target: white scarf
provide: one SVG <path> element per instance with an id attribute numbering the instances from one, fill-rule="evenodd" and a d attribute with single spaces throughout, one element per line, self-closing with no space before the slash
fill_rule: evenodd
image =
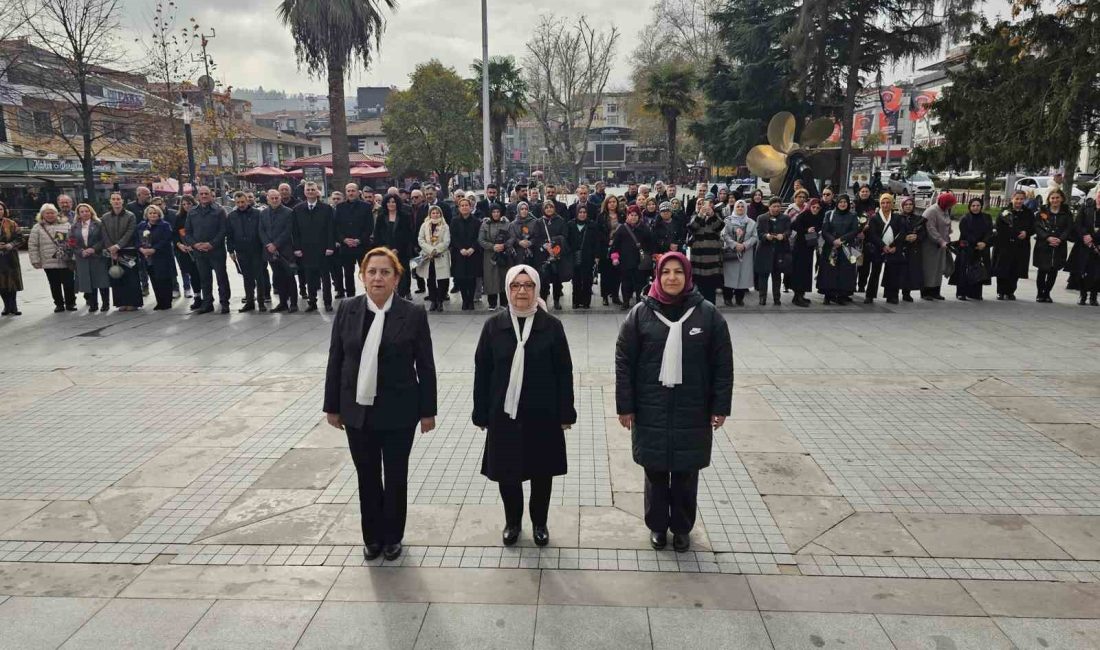
<path id="1" fill-rule="evenodd" d="M 682 325 L 694 311 L 695 306 L 686 311 L 678 321 L 673 322 L 664 317 L 659 311 L 653 310 L 656 317 L 669 328 L 662 358 L 659 380 L 664 387 L 672 388 L 682 383 L 682 360 L 683 348 Z"/>
<path id="2" fill-rule="evenodd" d="M 363 406 L 373 406 L 377 392 L 378 358 L 380 343 L 385 323 L 385 316 L 392 306 L 395 294 L 391 295 L 380 309 L 368 296 L 364 296 L 365 302 L 370 311 L 375 314 L 369 329 L 364 343 L 361 357 L 356 389 L 356 402 Z"/>
<path id="3" fill-rule="evenodd" d="M 519 274 L 527 274 L 534 284 L 533 294 L 538 297 L 540 290 L 540 277 L 533 267 L 521 264 L 511 267 L 506 274 L 504 286 L 508 292 L 510 317 L 517 342 L 510 369 L 508 386 L 505 395 L 504 410 L 513 420 L 517 417 L 520 398 L 522 390 L 525 361 L 525 346 L 533 328 L 533 321 L 540 306 L 545 310 L 547 305 L 540 297 L 530 309 L 518 310 L 511 302 L 510 285 Z M 521 329 L 518 320 L 521 316 L 526 319 Z"/>

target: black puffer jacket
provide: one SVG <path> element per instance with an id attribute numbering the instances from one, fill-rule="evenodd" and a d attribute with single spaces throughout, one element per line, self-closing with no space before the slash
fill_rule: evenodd
<path id="1" fill-rule="evenodd" d="M 727 323 L 714 306 L 694 290 L 679 306 L 663 306 L 650 296 L 632 309 L 620 329 L 616 352 L 616 401 L 618 414 L 635 414 L 632 436 L 633 458 L 638 465 L 657 471 L 692 471 L 707 467 L 710 462 L 712 442 L 711 415 L 730 415 L 733 383 L 732 347 Z M 691 306 L 696 308 L 683 325 L 682 383 L 674 388 L 665 388 L 658 380 L 668 329 L 653 312 L 663 308 L 662 314 L 671 321 L 678 320 Z"/>

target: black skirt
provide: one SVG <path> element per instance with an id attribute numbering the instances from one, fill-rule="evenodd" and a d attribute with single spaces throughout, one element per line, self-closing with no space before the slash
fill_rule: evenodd
<path id="1" fill-rule="evenodd" d="M 517 483 L 535 478 L 564 475 L 567 471 L 565 435 L 560 425 L 548 425 L 545 421 L 528 422 L 523 419 L 511 420 L 505 413 L 487 428 L 481 473 L 492 481 L 503 483 Z"/>

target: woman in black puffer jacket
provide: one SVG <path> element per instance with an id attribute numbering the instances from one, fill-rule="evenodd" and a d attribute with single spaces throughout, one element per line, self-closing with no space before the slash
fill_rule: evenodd
<path id="1" fill-rule="evenodd" d="M 620 330 L 616 351 L 616 401 L 620 424 L 632 430 L 633 459 L 645 469 L 645 521 L 651 532 L 650 543 L 658 551 L 667 545 L 667 530 L 673 531 L 673 547 L 681 553 L 690 547 L 690 533 L 695 521 L 698 472 L 710 464 L 713 430 L 721 426 L 730 412 L 733 383 L 732 347 L 727 324 L 712 303 L 706 301 L 693 286 L 691 264 L 683 254 L 672 252 L 661 256 L 648 296 L 630 311 Z"/>

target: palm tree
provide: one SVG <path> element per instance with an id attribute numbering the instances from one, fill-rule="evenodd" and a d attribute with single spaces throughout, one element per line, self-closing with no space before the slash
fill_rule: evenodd
<path id="1" fill-rule="evenodd" d="M 380 5 L 384 5 L 392 10 L 396 5 L 396 0 L 282 0 L 278 10 L 278 15 L 283 24 L 289 27 L 296 44 L 295 49 L 299 66 L 304 65 L 312 76 L 327 75 L 332 153 L 333 183 L 340 186 L 348 181 L 350 169 L 344 94 L 344 81 L 350 67 L 360 60 L 364 66 L 369 66 L 373 50 L 379 48 L 385 25 Z"/>
<path id="2" fill-rule="evenodd" d="M 661 117 L 665 124 L 667 135 L 668 161 L 668 181 L 675 181 L 679 171 L 677 160 L 677 137 L 678 121 L 681 116 L 694 110 L 697 104 L 694 94 L 695 76 L 691 67 L 685 63 L 671 61 L 657 65 L 646 74 L 642 105 L 643 110 Z"/>
<path id="3" fill-rule="evenodd" d="M 522 76 L 513 56 L 493 56 L 489 61 L 490 130 L 493 149 L 493 158 L 496 164 L 495 174 L 498 184 L 504 184 L 503 136 L 507 125 L 526 115 L 526 101 L 527 85 Z M 478 100 L 476 109 L 480 116 L 482 109 L 482 64 L 478 59 L 471 67 L 476 76 L 472 82 Z"/>

